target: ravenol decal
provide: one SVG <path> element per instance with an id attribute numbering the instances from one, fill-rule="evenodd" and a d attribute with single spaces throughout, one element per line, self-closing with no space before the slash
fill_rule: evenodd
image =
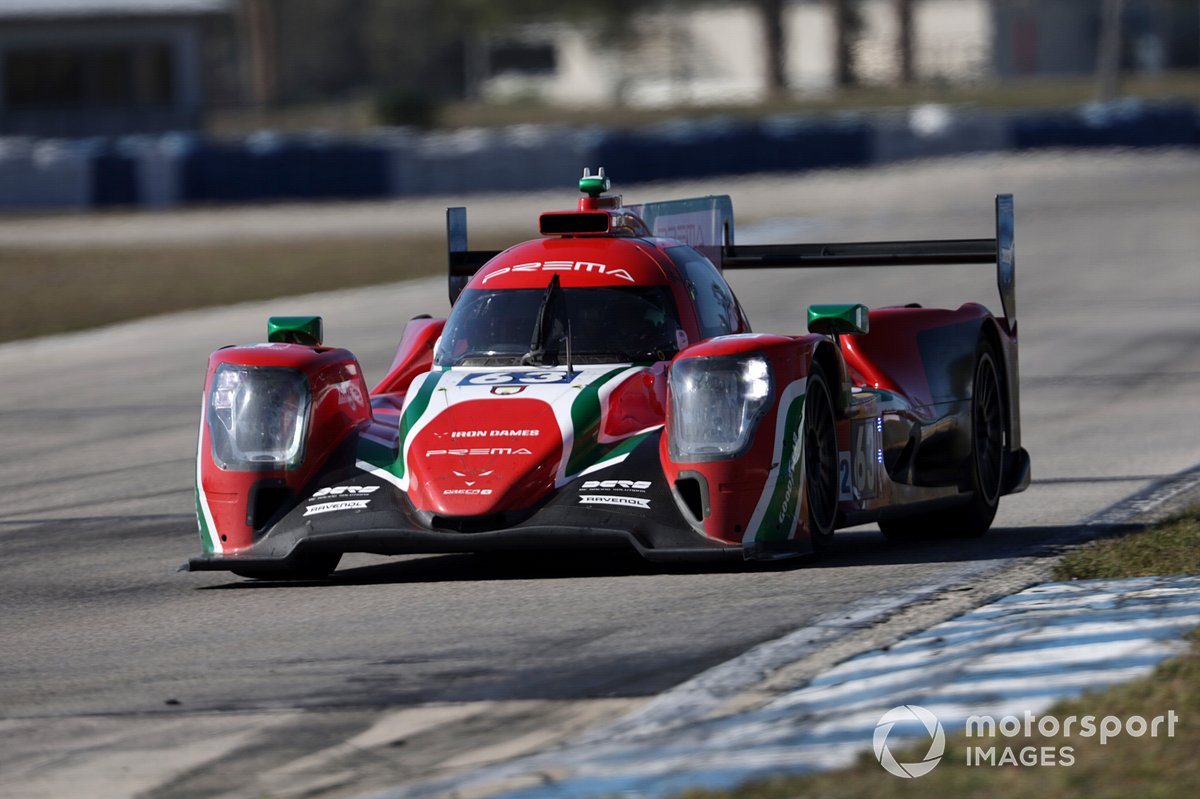
<path id="1" fill-rule="evenodd" d="M 481 280 L 481 285 L 485 285 L 489 280 L 508 273 L 550 271 L 579 271 L 609 276 L 624 280 L 633 283 L 634 279 L 626 269 L 618 267 L 611 267 L 603 263 L 582 261 L 568 261 L 559 261 L 531 262 L 501 268 L 488 274 Z"/>
<path id="2" fill-rule="evenodd" d="M 349 499 L 315 504 L 307 507 L 303 517 L 305 517 L 332 512 L 352 510 L 363 510 L 367 508 L 371 500 L 369 499 Z"/>
<path id="3" fill-rule="evenodd" d="M 801 378 L 788 386 L 781 395 L 775 430 L 775 442 L 772 460 L 774 465 L 768 474 L 765 486 L 747 527 L 743 543 L 749 543 L 787 539 L 793 534 L 799 513 L 804 480 L 803 445 L 804 413 L 807 378 Z"/>
<path id="4" fill-rule="evenodd" d="M 589 505 L 602 504 L 649 509 L 651 500 L 637 497 L 598 495 L 580 495 L 579 500 L 579 504 Z"/>

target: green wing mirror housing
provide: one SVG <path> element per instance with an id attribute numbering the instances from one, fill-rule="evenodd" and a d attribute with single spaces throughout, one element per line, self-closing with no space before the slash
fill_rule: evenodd
<path id="1" fill-rule="evenodd" d="M 309 346 L 320 346 L 323 341 L 323 327 L 322 316 L 277 316 L 269 318 L 267 327 L 268 341 L 272 343 L 291 343 Z"/>
<path id="2" fill-rule="evenodd" d="M 866 334 L 869 329 L 868 307 L 861 304 L 821 304 L 809 306 L 807 327 L 810 332 L 827 335 L 848 334 Z"/>

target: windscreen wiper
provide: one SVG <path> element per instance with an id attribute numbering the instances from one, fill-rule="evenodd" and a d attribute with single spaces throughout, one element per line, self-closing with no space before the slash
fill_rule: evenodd
<path id="1" fill-rule="evenodd" d="M 555 301 L 561 293 L 559 275 L 554 273 L 540 304 L 531 340 L 530 349 L 521 359 L 521 365 L 557 365 L 557 358 L 554 364 L 548 364 L 544 362 L 546 338 L 553 324 L 552 312 Z"/>

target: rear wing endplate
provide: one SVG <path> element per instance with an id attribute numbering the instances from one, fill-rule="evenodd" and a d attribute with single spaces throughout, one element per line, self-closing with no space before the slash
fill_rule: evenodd
<path id="1" fill-rule="evenodd" d="M 447 233 L 449 268 L 448 278 L 449 300 L 452 306 L 475 272 L 492 258 L 498 255 L 500 251 L 472 251 L 468 249 L 466 207 L 449 207 L 447 211 Z"/>
<path id="2" fill-rule="evenodd" d="M 1016 321 L 1015 284 L 1014 214 L 1012 194 L 1000 194 L 995 199 L 995 238 L 798 244 L 734 245 L 731 224 L 726 241 L 720 249 L 720 269 L 864 267 L 951 264 L 996 264 L 997 282 L 1004 314 L 1011 323 Z"/>

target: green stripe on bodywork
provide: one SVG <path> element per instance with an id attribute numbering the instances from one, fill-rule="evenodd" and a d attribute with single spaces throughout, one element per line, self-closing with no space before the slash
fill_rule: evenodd
<path id="1" fill-rule="evenodd" d="M 213 539 L 213 532 L 209 530 L 202 507 L 199 486 L 194 489 L 197 519 L 202 547 L 202 551 L 206 554 L 211 554 L 215 552 L 216 548 Z"/>
<path id="2" fill-rule="evenodd" d="M 764 542 L 786 540 L 794 526 L 801 492 L 801 487 L 802 432 L 804 420 L 806 393 L 796 397 L 788 408 L 784 422 L 784 435 L 780 457 L 780 465 L 769 502 L 755 535 L 755 542 Z"/>
<path id="3" fill-rule="evenodd" d="M 629 367 L 621 366 L 606 373 L 581 389 L 578 397 L 573 401 L 570 411 L 573 430 L 572 448 L 565 471 L 566 476 L 574 475 L 598 459 L 602 446 L 598 441 L 597 429 L 601 417 L 600 388 L 620 374 L 625 372 Z"/>
<path id="4" fill-rule="evenodd" d="M 408 435 L 425 412 L 444 371 L 427 373 L 413 400 L 404 410 L 399 427 L 398 449 L 393 463 L 386 467 L 398 477 L 403 478 L 405 473 L 404 448 Z"/>

